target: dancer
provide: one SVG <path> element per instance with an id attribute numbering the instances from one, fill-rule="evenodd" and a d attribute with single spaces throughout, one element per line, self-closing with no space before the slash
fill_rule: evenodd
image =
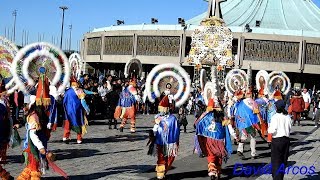
<path id="1" fill-rule="evenodd" d="M 175 116 L 170 113 L 170 103 L 167 95 L 160 101 L 158 111 L 160 112 L 155 117 L 155 124 L 153 128 L 153 133 L 151 133 L 151 140 L 150 148 L 148 154 L 150 155 L 154 154 L 156 149 L 158 159 L 156 169 L 158 179 L 163 179 L 170 168 L 178 152 L 179 142 L 180 130 L 178 120 Z"/>
<path id="2" fill-rule="evenodd" d="M 220 178 L 222 162 L 223 159 L 231 155 L 232 151 L 232 146 L 231 142 L 230 131 L 234 138 L 237 138 L 235 133 L 231 125 L 230 120 L 224 118 L 223 110 L 216 104 L 212 98 L 210 98 L 208 104 L 207 109 L 195 122 L 196 131 L 195 142 L 195 151 L 201 156 L 207 156 L 208 166 L 208 174 L 211 179 L 218 179 Z"/>
<path id="3" fill-rule="evenodd" d="M 50 132 L 47 126 L 49 120 L 46 111 L 47 107 L 50 105 L 49 86 L 48 81 L 45 75 L 46 71 L 45 67 L 40 67 L 39 72 L 40 76 L 36 94 L 35 98 L 34 95 L 30 101 L 28 113 L 27 117 L 26 132 L 26 136 L 23 149 L 23 154 L 25 158 L 25 163 L 26 167 L 17 179 L 20 180 L 28 180 L 30 179 L 35 180 L 40 179 L 42 174 L 45 174 L 45 172 L 48 168 L 47 161 L 47 157 L 52 156 L 52 153 L 48 152 L 47 147 L 47 143 L 50 137 Z"/>
<path id="4" fill-rule="evenodd" d="M 131 122 L 131 126 L 130 131 L 131 133 L 135 133 L 135 124 L 136 120 L 135 117 L 136 109 L 135 104 L 136 106 L 136 100 L 135 96 L 130 92 L 134 91 L 135 90 L 134 83 L 131 83 L 130 88 L 129 86 L 129 82 L 128 78 L 125 82 L 125 86 L 124 90 L 120 93 L 120 97 L 114 114 L 114 118 L 117 120 L 122 120 L 121 123 L 120 128 L 120 132 L 123 132 L 124 127 L 128 119 L 130 118 Z"/>
<path id="5" fill-rule="evenodd" d="M 244 145 L 244 141 L 249 137 L 250 137 L 250 141 L 251 155 L 254 160 L 256 157 L 256 130 L 261 130 L 259 124 L 259 118 L 258 116 L 259 112 L 258 107 L 255 102 L 251 99 L 247 98 L 245 100 L 244 96 L 243 98 L 244 94 L 241 90 L 239 90 L 235 93 L 234 97 L 235 96 L 237 100 L 235 104 L 234 105 L 234 109 L 233 116 L 235 119 L 237 130 L 239 131 L 240 141 L 237 150 L 238 155 L 244 159 L 246 158 L 243 154 Z"/>
<path id="6" fill-rule="evenodd" d="M 77 143 L 81 145 L 82 141 L 83 135 L 87 133 L 86 127 L 88 123 L 85 113 L 85 111 L 88 116 L 90 112 L 90 111 L 89 107 L 86 102 L 85 99 L 85 95 L 84 91 L 80 88 L 79 89 L 79 84 L 76 79 L 72 76 L 70 83 L 71 81 L 71 87 L 65 92 L 63 101 L 63 105 L 65 113 L 64 129 L 63 140 L 65 143 L 69 143 L 70 139 L 70 133 L 71 129 L 75 132 L 77 133 Z"/>

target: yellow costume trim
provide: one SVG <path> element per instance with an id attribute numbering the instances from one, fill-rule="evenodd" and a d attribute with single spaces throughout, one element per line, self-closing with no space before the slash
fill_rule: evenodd
<path id="1" fill-rule="evenodd" d="M 87 128 L 86 128 L 88 125 L 88 121 L 86 115 L 84 115 L 84 125 L 82 127 L 82 136 L 84 136 L 87 132 Z"/>
<path id="2" fill-rule="evenodd" d="M 121 113 L 120 118 L 122 119 L 124 116 L 126 112 L 126 108 L 124 107 L 121 108 Z"/>
<path id="3" fill-rule="evenodd" d="M 35 124 L 35 128 L 37 131 L 41 129 L 41 125 L 40 125 L 39 121 L 38 121 L 32 116 L 28 116 L 27 119 L 28 124 L 33 124 L 34 123 Z"/>
<path id="4" fill-rule="evenodd" d="M 39 106 L 43 105 L 44 106 L 49 106 L 51 103 L 51 99 L 49 98 L 37 98 L 36 101 L 36 105 Z"/>
<path id="5" fill-rule="evenodd" d="M 225 126 L 226 126 L 230 124 L 231 124 L 231 120 L 227 119 L 226 119 L 222 121 L 222 125 Z"/>
<path id="6" fill-rule="evenodd" d="M 78 98 L 80 99 L 84 99 L 85 97 L 85 93 L 80 93 L 82 94 L 78 94 Z"/>
<path id="7" fill-rule="evenodd" d="M 169 107 L 165 107 L 159 106 L 158 109 L 159 112 L 169 112 Z"/>
<path id="8" fill-rule="evenodd" d="M 253 111 L 254 114 L 259 114 L 260 113 L 259 109 L 255 108 Z"/>
<path id="9" fill-rule="evenodd" d="M 165 175 L 165 165 L 158 165 L 156 166 L 157 178 L 159 179 L 163 179 Z"/>

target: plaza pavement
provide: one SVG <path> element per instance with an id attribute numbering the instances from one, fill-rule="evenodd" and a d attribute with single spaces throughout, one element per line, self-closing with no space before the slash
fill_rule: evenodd
<path id="1" fill-rule="evenodd" d="M 61 142 L 63 130 L 60 126 L 57 131 L 53 133 L 49 145 L 49 149 L 53 151 L 57 156 L 56 164 L 66 172 L 71 180 L 100 179 L 113 179 L 117 180 L 124 179 L 155 179 L 155 174 L 154 169 L 157 157 L 147 156 L 147 149 L 148 135 L 146 131 L 153 127 L 153 115 L 137 115 L 137 132 L 134 134 L 129 133 L 129 124 L 122 134 L 117 130 L 109 130 L 105 120 L 96 120 L 93 124 L 88 127 L 88 134 L 84 137 L 83 144 L 76 144 L 74 132 L 72 135 L 73 141 L 69 144 L 65 144 Z M 179 153 L 174 163 L 172 168 L 167 175 L 167 179 L 208 179 L 207 174 L 207 164 L 205 158 L 200 158 L 193 153 L 193 136 L 194 138 L 193 122 L 194 118 L 191 116 L 188 117 L 189 124 L 187 129 L 188 133 L 181 132 Z M 298 126 L 294 126 L 291 138 L 293 149 L 289 160 L 299 165 L 308 164 L 316 162 L 320 154 L 320 143 L 316 141 L 320 134 L 320 130 L 315 130 L 312 121 L 304 121 L 302 127 Z M 269 176 L 248 176 L 243 174 L 239 176 L 233 176 L 233 168 L 235 163 L 241 163 L 246 166 L 263 166 L 270 162 L 270 147 L 258 137 L 257 146 L 258 159 L 252 160 L 250 157 L 250 149 L 249 145 L 245 145 L 245 152 L 246 160 L 242 160 L 235 154 L 236 146 L 233 146 L 234 153 L 228 161 L 229 162 L 223 164 L 222 179 L 242 179 L 245 177 L 249 179 L 265 179 Z M 25 168 L 21 162 L 21 147 L 8 150 L 8 163 L 5 167 L 15 178 Z M 50 171 L 44 177 L 45 180 L 62 179 L 59 175 Z M 21 136 L 24 137 L 25 130 L 22 127 L 19 131 Z M 287 176 L 294 179 L 300 179 L 300 176 Z M 316 176 L 307 176 L 304 178 L 316 178 Z M 319 172 L 320 168 L 318 165 L 315 172 Z"/>

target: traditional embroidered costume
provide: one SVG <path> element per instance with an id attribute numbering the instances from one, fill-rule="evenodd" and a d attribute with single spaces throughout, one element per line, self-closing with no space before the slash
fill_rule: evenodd
<path id="1" fill-rule="evenodd" d="M 216 108 L 214 101 L 211 97 L 208 104 L 207 111 L 202 114 L 195 122 L 196 131 L 195 142 L 195 152 L 202 156 L 206 156 L 208 163 L 208 175 L 213 179 L 219 178 L 221 171 L 222 160 L 227 157 L 231 155 L 232 151 L 232 147 L 230 135 L 230 130 L 235 137 L 234 131 L 230 123 L 230 120 L 224 120 L 223 112 L 220 108 Z"/>
<path id="2" fill-rule="evenodd" d="M 45 172 L 48 168 L 47 155 L 49 155 L 47 151 L 47 143 L 50 137 L 50 130 L 46 128 L 49 121 L 46 111 L 47 107 L 50 105 L 51 101 L 49 94 L 49 84 L 48 80 L 45 75 L 46 71 L 44 67 L 39 68 L 40 75 L 37 90 L 36 96 L 31 96 L 29 108 L 29 113 L 27 117 L 26 132 L 26 136 L 23 148 L 23 154 L 25 158 L 25 163 L 26 167 L 17 179 L 20 180 L 28 180 L 30 179 L 35 180 L 40 179 L 42 174 L 45 174 Z M 49 156 L 52 156 L 51 152 Z"/>
<path id="3" fill-rule="evenodd" d="M 134 96 L 133 92 L 136 92 L 134 85 L 135 84 L 130 84 L 129 86 L 125 87 L 125 89 L 120 93 L 120 97 L 114 114 L 114 118 L 117 119 L 121 119 L 120 131 L 123 132 L 124 127 L 128 119 L 130 119 L 131 123 L 131 127 L 130 130 L 133 134 L 135 132 L 136 114 L 136 106 L 135 106 L 137 101 L 135 96 Z"/>
<path id="4" fill-rule="evenodd" d="M 77 143 L 80 144 L 82 143 L 82 139 L 83 135 L 87 133 L 86 127 L 88 123 L 85 113 L 86 112 L 87 116 L 90 112 L 90 110 L 85 100 L 85 95 L 84 91 L 80 88 L 78 83 L 75 78 L 71 78 L 71 87 L 65 92 L 63 100 L 63 105 L 65 113 L 64 129 L 63 140 L 64 142 L 68 143 L 70 139 L 70 133 L 71 129 L 75 132 L 77 133 Z"/>
<path id="5" fill-rule="evenodd" d="M 168 96 L 164 96 L 159 105 L 159 114 L 155 116 L 155 123 L 152 134 L 154 138 L 152 140 L 151 149 L 155 150 L 158 158 L 157 163 L 156 170 L 158 179 L 163 179 L 166 174 L 170 168 L 178 152 L 179 142 L 180 130 L 177 118 L 169 112 L 170 106 L 169 100 Z M 148 154 L 155 154 L 150 149 Z"/>
<path id="6" fill-rule="evenodd" d="M 257 104 L 255 103 L 253 99 L 249 98 L 247 98 L 243 99 L 243 92 L 240 90 L 235 93 L 235 97 L 237 97 L 237 101 L 234 105 L 234 109 L 233 116 L 234 117 L 237 130 L 238 130 L 241 141 L 238 146 L 237 150 L 239 155 L 243 157 L 244 159 L 243 153 L 244 145 L 243 141 L 244 141 L 249 137 L 250 137 L 250 141 L 251 155 L 254 159 L 256 155 L 256 138 L 255 140 L 256 134 L 256 130 L 261 130 L 260 126 L 259 111 Z"/>

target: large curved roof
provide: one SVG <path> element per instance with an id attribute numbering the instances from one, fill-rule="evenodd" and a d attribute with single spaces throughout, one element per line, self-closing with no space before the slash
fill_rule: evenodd
<path id="1" fill-rule="evenodd" d="M 267 34 L 289 35 L 294 36 L 320 37 L 320 8 L 311 0 L 228 0 L 221 3 L 223 18 L 232 32 L 246 32 L 245 25 L 249 23 L 252 33 Z M 189 30 L 194 30 L 206 16 L 208 12 L 205 12 L 187 21 L 185 28 L 178 24 L 167 25 L 159 24 L 144 24 L 128 25 L 112 26 L 94 29 L 92 32 L 110 31 L 133 30 Z M 256 21 L 260 21 L 260 27 L 256 27 Z M 313 0 L 319 3 L 320 0 Z"/>
<path id="2" fill-rule="evenodd" d="M 229 27 L 236 26 L 244 26 L 249 23 L 250 27 L 256 27 L 256 21 L 260 21 L 260 28 L 290 30 L 318 31 L 320 31 L 320 9 L 313 1 L 309 0 L 228 0 L 221 3 L 220 7 L 221 6 L 223 18 Z M 206 17 L 207 12 L 202 14 L 191 19 L 185 22 L 188 24 L 198 25 L 200 21 Z"/>

